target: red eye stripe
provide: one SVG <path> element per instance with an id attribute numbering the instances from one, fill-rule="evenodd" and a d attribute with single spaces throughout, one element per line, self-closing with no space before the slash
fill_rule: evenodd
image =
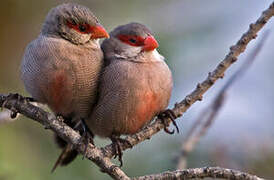
<path id="1" fill-rule="evenodd" d="M 88 34 L 92 32 L 92 27 L 88 24 L 77 24 L 73 22 L 67 21 L 67 25 L 68 27 L 73 29 L 80 33 L 84 34 Z"/>
<path id="2" fill-rule="evenodd" d="M 132 35 L 119 35 L 118 38 L 120 40 L 123 42 L 132 46 L 142 46 L 144 45 L 144 41 L 145 39 L 140 36 Z"/>

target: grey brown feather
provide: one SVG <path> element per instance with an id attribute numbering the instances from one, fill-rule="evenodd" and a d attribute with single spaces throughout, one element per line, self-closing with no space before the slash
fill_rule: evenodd
<path id="1" fill-rule="evenodd" d="M 103 54 L 97 39 L 91 39 L 91 34 L 80 33 L 67 26 L 67 21 L 72 21 L 75 23 L 85 23 L 92 26 L 98 24 L 98 20 L 87 7 L 70 3 L 60 5 L 54 8 L 49 12 L 43 25 L 42 30 L 39 36 L 27 46 L 21 65 L 21 78 L 27 91 L 31 94 L 34 99 L 47 104 L 56 115 L 61 115 L 71 120 L 87 119 L 93 106 L 97 95 L 97 89 L 98 79 L 103 62 Z M 62 99 L 62 105 L 57 107 L 53 98 Z M 75 149 L 68 156 L 75 158 Z M 64 162 L 60 162 L 62 165 L 68 163 L 67 158 Z M 62 92 L 56 92 L 62 88 Z M 52 97 L 53 94 L 58 97 Z M 55 93 L 54 88 L 57 88 Z"/>
<path id="2" fill-rule="evenodd" d="M 141 47 L 134 47 L 126 44 L 117 39 L 117 35 L 122 34 L 129 34 L 145 36 L 152 34 L 145 26 L 138 23 L 131 23 L 131 24 L 120 26 L 110 33 L 110 38 L 103 41 L 102 48 L 104 55 L 106 64 L 104 70 L 100 79 L 99 94 L 98 102 L 95 107 L 88 122 L 88 125 L 92 132 L 103 137 L 111 137 L 111 135 L 131 134 L 142 128 L 145 124 L 150 122 L 153 117 L 165 109 L 168 105 L 171 94 L 173 84 L 172 79 L 172 75 L 162 56 L 158 54 L 156 50 L 148 52 L 142 52 Z M 145 112 L 147 118 L 145 122 L 141 122 L 136 113 L 141 106 L 146 103 L 146 98 L 141 98 L 147 94 L 151 93 L 155 95 L 157 105 L 150 111 Z"/>
<path id="3" fill-rule="evenodd" d="M 21 77 L 25 85 L 26 89 L 34 98 L 43 103 L 48 103 L 47 91 L 49 87 L 53 73 L 59 70 L 64 70 L 69 81 L 68 87 L 66 87 L 72 96 L 68 97 L 67 102 L 67 106 L 63 107 L 61 112 L 54 112 L 66 116 L 72 113 L 76 114 L 80 117 L 85 118 L 87 117 L 96 97 L 97 91 L 97 83 L 102 64 L 102 53 L 97 44 L 93 44 L 91 43 L 83 45 L 75 45 L 66 40 L 59 38 L 46 37 L 46 36 L 41 35 L 27 47 L 21 66 Z"/>
<path id="4" fill-rule="evenodd" d="M 92 26 L 96 25 L 98 22 L 98 20 L 88 8 L 84 6 L 76 4 L 68 3 L 67 4 L 63 4 L 51 9 L 47 16 L 42 28 L 41 34 L 45 36 L 59 38 L 63 38 L 75 44 L 83 44 L 87 43 L 90 39 L 90 35 L 88 34 L 80 34 L 75 31 L 76 30 L 70 29 L 67 25 L 67 21 L 72 21 L 77 24 L 81 24 L 86 23 Z"/>

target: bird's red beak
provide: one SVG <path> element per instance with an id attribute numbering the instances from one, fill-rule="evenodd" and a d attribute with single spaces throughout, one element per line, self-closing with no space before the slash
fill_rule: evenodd
<path id="1" fill-rule="evenodd" d="M 92 32 L 91 39 L 107 38 L 109 38 L 109 35 L 105 29 L 100 25 L 95 25 L 97 26 L 92 27 Z"/>
<path id="2" fill-rule="evenodd" d="M 145 40 L 144 41 L 143 51 L 152 51 L 158 47 L 159 46 L 158 43 L 153 36 L 147 36 Z"/>

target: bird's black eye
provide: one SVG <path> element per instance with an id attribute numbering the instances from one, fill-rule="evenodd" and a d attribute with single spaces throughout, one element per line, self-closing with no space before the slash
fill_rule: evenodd
<path id="1" fill-rule="evenodd" d="M 79 25 L 79 29 L 81 32 L 85 32 L 87 30 L 86 26 L 82 25 Z"/>
<path id="2" fill-rule="evenodd" d="M 136 40 L 131 38 L 128 40 L 132 43 L 136 43 Z"/>

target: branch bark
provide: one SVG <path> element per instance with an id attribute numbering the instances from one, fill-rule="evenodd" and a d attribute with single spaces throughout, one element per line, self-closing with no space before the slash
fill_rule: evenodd
<path id="1" fill-rule="evenodd" d="M 222 168 L 218 167 L 205 167 L 201 168 L 196 168 L 183 170 L 169 171 L 164 172 L 159 174 L 155 174 L 151 175 L 138 177 L 139 178 L 134 178 L 134 180 L 161 180 L 182 179 L 187 179 L 208 178 L 220 178 L 224 179 L 243 180 L 263 180 L 262 178 L 235 170 Z"/>
<path id="2" fill-rule="evenodd" d="M 42 124 L 47 129 L 51 129 L 59 136 L 75 147 L 81 154 L 85 154 L 85 144 L 81 140 L 81 136 L 75 131 L 64 123 L 61 117 L 56 118 L 53 114 L 47 112 L 42 109 L 31 104 L 22 97 L 14 98 L 9 98 L 9 96 L 3 95 L 0 94 L 0 106 L 4 106 L 10 110 L 15 111 L 24 115 L 29 118 L 34 120 Z M 86 157 L 100 167 L 102 171 L 108 174 L 115 179 L 123 179 L 127 180 L 130 179 L 120 168 L 111 162 L 109 158 L 106 158 L 101 150 L 93 145 L 89 143 L 87 150 Z"/>

